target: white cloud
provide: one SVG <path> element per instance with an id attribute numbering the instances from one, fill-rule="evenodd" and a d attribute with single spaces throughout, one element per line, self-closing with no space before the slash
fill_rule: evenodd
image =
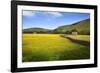
<path id="1" fill-rule="evenodd" d="M 48 16 L 54 17 L 54 18 L 63 16 L 62 13 L 58 12 L 41 12 L 43 13 L 36 11 L 23 11 L 23 16 L 28 16 L 29 17 L 40 14 Z"/>
<path id="2" fill-rule="evenodd" d="M 23 16 L 30 16 L 28 17 L 33 16 L 35 15 L 35 12 L 31 11 L 23 11 Z"/>
<path id="3" fill-rule="evenodd" d="M 53 15 L 55 17 L 59 17 L 64 16 L 59 12 L 46 12 L 49 14 Z"/>

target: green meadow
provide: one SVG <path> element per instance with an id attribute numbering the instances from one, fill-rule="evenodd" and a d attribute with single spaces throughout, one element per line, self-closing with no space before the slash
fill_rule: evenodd
<path id="1" fill-rule="evenodd" d="M 88 35 L 73 35 L 75 36 L 71 35 L 67 35 L 68 37 L 78 40 L 87 41 L 85 42 L 90 42 L 90 36 Z"/>
<path id="2" fill-rule="evenodd" d="M 46 61 L 50 61 L 65 60 L 74 60 L 89 59 L 90 57 L 90 48 L 84 45 L 76 43 L 67 38 L 61 37 L 62 34 L 24 34 L 23 32 L 22 39 L 22 61 L 25 62 Z M 88 41 L 89 41 L 89 37 L 90 39 L 89 35 L 68 35 L 68 37 L 79 40 Z"/>

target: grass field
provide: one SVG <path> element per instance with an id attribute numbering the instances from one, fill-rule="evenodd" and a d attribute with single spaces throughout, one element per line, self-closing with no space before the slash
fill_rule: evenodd
<path id="1" fill-rule="evenodd" d="M 81 40 L 85 41 L 90 42 L 90 36 L 88 35 L 73 35 L 75 36 L 71 35 L 67 35 L 67 36 L 77 40 Z"/>
<path id="2" fill-rule="evenodd" d="M 89 59 L 90 57 L 90 49 L 87 47 L 76 43 L 71 41 L 68 39 L 61 37 L 60 34 L 23 34 L 22 47 L 23 48 L 22 51 L 22 60 L 23 62 L 27 62 L 42 61 L 49 61 L 64 60 L 70 60 Z M 83 40 L 88 40 L 89 42 L 89 39 L 87 35 L 85 39 L 82 39 Z M 80 37 L 82 38 L 82 36 Z"/>

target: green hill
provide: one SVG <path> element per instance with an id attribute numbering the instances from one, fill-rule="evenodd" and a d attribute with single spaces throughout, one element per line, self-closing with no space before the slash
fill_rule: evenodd
<path id="1" fill-rule="evenodd" d="M 35 33 L 33 32 L 40 33 L 46 33 L 52 30 L 41 28 L 26 28 L 28 29 L 23 29 L 23 33 Z"/>
<path id="2" fill-rule="evenodd" d="M 79 22 L 75 23 L 71 25 L 68 25 L 60 26 L 54 30 L 55 32 L 60 33 L 71 33 L 72 31 L 76 31 L 80 34 L 90 34 L 90 19 L 85 19 L 87 20 L 83 20 Z"/>
<path id="3" fill-rule="evenodd" d="M 79 22 L 68 25 L 59 26 L 59 27 L 53 30 L 41 28 L 31 28 L 23 29 L 23 33 L 35 33 L 33 32 L 40 33 L 59 33 L 70 34 L 74 31 L 78 32 L 78 34 L 88 34 L 89 36 L 90 32 L 90 19 L 86 19 L 86 20 L 79 21 Z"/>

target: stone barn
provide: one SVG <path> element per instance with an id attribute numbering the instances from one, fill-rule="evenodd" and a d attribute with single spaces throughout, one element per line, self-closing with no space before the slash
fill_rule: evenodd
<path id="1" fill-rule="evenodd" d="M 71 33 L 73 34 L 71 35 L 77 35 L 79 33 L 75 31 Z"/>

